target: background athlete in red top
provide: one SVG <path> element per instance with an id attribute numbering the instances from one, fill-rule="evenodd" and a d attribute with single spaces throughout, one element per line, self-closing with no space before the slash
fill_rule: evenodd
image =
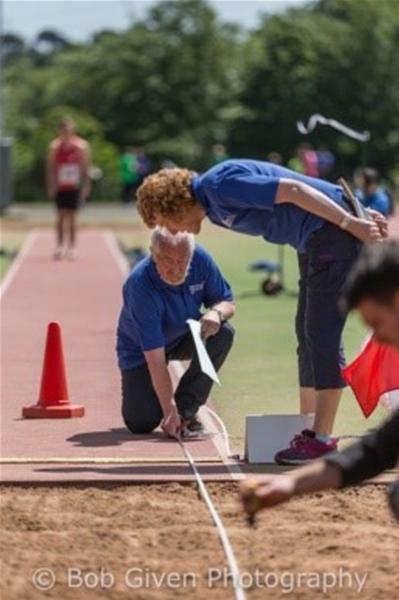
<path id="1" fill-rule="evenodd" d="M 71 119 L 63 119 L 60 124 L 60 135 L 50 143 L 47 156 L 46 173 L 46 184 L 48 197 L 56 202 L 57 210 L 56 230 L 57 246 L 54 255 L 55 260 L 66 257 L 72 260 L 77 257 L 75 246 L 76 238 L 76 212 L 80 204 L 85 202 L 90 192 L 90 147 L 87 141 L 75 134 L 75 122 Z"/>

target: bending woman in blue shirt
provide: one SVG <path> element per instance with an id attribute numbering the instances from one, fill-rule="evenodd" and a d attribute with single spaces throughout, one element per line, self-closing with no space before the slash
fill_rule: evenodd
<path id="1" fill-rule="evenodd" d="M 138 209 L 146 225 L 152 228 L 158 225 L 165 226 L 173 233 L 180 231 L 199 233 L 205 216 L 216 225 L 249 235 L 261 236 L 269 242 L 292 245 L 298 252 L 300 275 L 300 289 L 296 322 L 301 412 L 316 412 L 312 429 L 299 432 L 286 448 L 277 453 L 275 460 L 280 463 L 299 464 L 321 457 L 336 449 L 336 439 L 330 438 L 344 382 L 340 374 L 344 359 L 341 337 L 346 317 L 338 308 L 338 299 L 347 275 L 359 252 L 360 243 L 380 240 L 387 236 L 387 226 L 385 218 L 377 212 L 370 211 L 370 221 L 357 218 L 353 213 L 341 187 L 322 180 L 308 177 L 275 164 L 252 160 L 239 159 L 224 161 L 200 175 L 186 169 L 164 169 L 147 178 L 138 191 Z"/>

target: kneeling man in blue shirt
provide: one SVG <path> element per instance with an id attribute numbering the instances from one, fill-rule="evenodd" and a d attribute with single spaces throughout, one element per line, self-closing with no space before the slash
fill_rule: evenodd
<path id="1" fill-rule="evenodd" d="M 164 431 L 170 436 L 177 437 L 183 427 L 196 432 L 202 427 L 197 418 L 198 409 L 207 401 L 213 381 L 201 370 L 191 334 L 186 323 L 187 319 L 200 320 L 202 333 L 208 353 L 216 370 L 220 369 L 232 346 L 234 330 L 226 321 L 234 315 L 235 307 L 231 289 L 212 258 L 203 248 L 195 244 L 192 234 L 182 233 L 173 236 L 167 229 L 155 228 L 151 238 L 151 256 L 141 261 L 128 276 L 123 288 L 123 304 L 117 330 L 117 354 L 122 376 L 122 413 L 125 423 L 132 433 L 150 433 L 161 424 Z M 174 394 L 171 378 L 167 366 L 169 360 L 191 360 L 190 366 L 182 377 Z M 202 315 L 201 308 L 207 309 Z"/>

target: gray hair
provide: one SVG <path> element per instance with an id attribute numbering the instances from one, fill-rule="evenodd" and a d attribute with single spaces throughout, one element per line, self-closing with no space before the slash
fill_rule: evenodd
<path id="1" fill-rule="evenodd" d="M 150 240 L 150 245 L 152 250 L 156 250 L 159 246 L 161 242 L 172 247 L 176 247 L 184 243 L 187 247 L 188 252 L 191 258 L 194 251 L 195 245 L 195 238 L 193 234 L 185 232 L 179 232 L 176 234 L 172 234 L 167 228 L 158 226 L 153 229 Z"/>

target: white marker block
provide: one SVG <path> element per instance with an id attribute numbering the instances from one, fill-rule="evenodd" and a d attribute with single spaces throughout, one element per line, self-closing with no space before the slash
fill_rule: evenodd
<path id="1" fill-rule="evenodd" d="M 309 429 L 313 426 L 314 414 L 300 415 L 296 414 L 274 415 L 247 415 L 246 420 L 245 445 L 245 459 L 250 463 L 274 463 L 274 457 L 277 452 L 288 447 L 290 442 L 295 434 L 299 434 L 304 429 Z"/>

